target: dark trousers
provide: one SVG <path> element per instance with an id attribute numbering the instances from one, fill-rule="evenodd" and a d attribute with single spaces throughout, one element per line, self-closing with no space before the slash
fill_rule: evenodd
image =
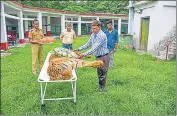
<path id="1" fill-rule="evenodd" d="M 62 47 L 68 49 L 72 50 L 73 49 L 72 44 L 66 44 L 62 43 Z"/>
<path id="2" fill-rule="evenodd" d="M 104 88 L 106 84 L 106 79 L 109 65 L 110 57 L 109 53 L 108 55 L 103 56 L 99 58 L 96 58 L 96 60 L 102 60 L 104 63 L 104 65 L 98 68 L 97 69 L 98 78 L 99 82 L 99 87 Z"/>

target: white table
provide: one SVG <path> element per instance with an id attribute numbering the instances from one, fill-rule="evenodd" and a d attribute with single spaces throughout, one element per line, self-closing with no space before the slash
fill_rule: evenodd
<path id="1" fill-rule="evenodd" d="M 49 65 L 49 57 L 50 57 L 52 53 L 49 52 L 46 58 L 43 66 L 40 73 L 38 79 L 39 84 L 40 82 L 41 94 L 41 106 L 46 104 L 43 102 L 46 100 L 58 100 L 73 99 L 74 101 L 75 104 L 76 102 L 76 86 L 77 76 L 75 70 L 72 70 L 72 78 L 69 80 L 50 80 L 50 78 L 48 74 L 47 73 L 47 69 Z M 46 88 L 47 90 L 47 84 L 50 83 L 60 83 L 62 82 L 71 82 L 72 89 L 73 95 L 72 97 L 60 98 L 45 98 Z M 43 83 L 45 83 L 44 89 L 43 87 Z"/>

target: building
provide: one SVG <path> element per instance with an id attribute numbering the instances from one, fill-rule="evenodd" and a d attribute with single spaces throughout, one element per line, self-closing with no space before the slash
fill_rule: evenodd
<path id="1" fill-rule="evenodd" d="M 160 47 L 162 43 L 166 38 L 167 41 L 170 35 L 169 34 L 175 29 L 176 25 L 176 1 L 138 1 L 140 2 L 135 2 L 131 5 L 127 6 L 130 8 L 133 8 L 133 13 L 131 22 L 133 22 L 133 26 L 128 28 L 132 28 L 132 33 L 134 41 L 134 47 L 137 49 L 144 50 L 153 55 L 154 56 L 159 56 L 160 48 Z M 175 34 L 177 33 L 172 33 Z"/>
<path id="2" fill-rule="evenodd" d="M 90 35 L 91 23 L 94 19 L 100 20 L 102 23 L 102 29 L 104 30 L 106 26 L 105 23 L 108 20 L 112 20 L 114 25 L 114 28 L 118 30 L 119 34 L 121 33 L 125 34 L 128 33 L 128 15 L 122 14 L 114 14 L 94 13 L 75 13 L 66 11 L 58 10 L 47 8 L 43 8 L 27 6 L 24 6 L 17 2 L 13 0 L 10 1 L 1 1 L 1 40 L 0 47 L 1 45 L 1 50 L 7 50 L 8 48 L 8 41 L 7 37 L 10 32 L 14 33 L 19 43 L 23 44 L 25 42 L 25 38 L 27 38 L 29 30 L 32 28 L 32 22 L 35 18 L 39 20 L 40 24 L 40 26 L 39 27 L 43 29 L 45 35 L 48 36 L 59 36 L 60 34 L 65 28 L 66 23 L 68 22 L 72 23 L 72 25 L 78 37 L 82 35 Z"/>

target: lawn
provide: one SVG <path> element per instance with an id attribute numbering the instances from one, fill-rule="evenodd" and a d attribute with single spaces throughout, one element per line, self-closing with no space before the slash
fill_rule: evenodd
<path id="1" fill-rule="evenodd" d="M 85 68 L 76 70 L 78 78 L 77 83 L 77 104 L 73 104 L 73 100 L 55 101 L 46 101 L 46 106 L 48 116 L 49 115 L 61 114 L 66 115 L 100 115 L 105 114 L 109 115 L 118 114 L 124 115 L 139 114 L 156 114 L 163 115 L 176 114 L 176 61 L 174 60 L 168 62 L 166 61 L 160 61 L 154 58 L 149 55 L 142 55 L 138 54 L 134 51 L 119 48 L 116 53 L 114 63 L 115 63 L 114 68 L 109 70 L 107 80 L 107 86 L 105 92 L 98 92 L 98 81 L 96 69 L 92 68 Z M 40 103 L 40 86 L 37 80 L 37 76 L 33 76 L 31 72 L 31 48 L 29 44 L 25 47 L 17 48 L 10 49 L 9 52 L 13 54 L 9 55 L 11 56 L 1 57 L 1 113 L 4 115 L 10 115 L 14 114 L 19 115 L 35 115 L 44 114 L 41 110 Z M 46 96 L 55 97 L 63 97 L 72 95 L 71 87 L 71 83 L 49 83 Z M 43 59 L 44 61 L 48 52 L 56 47 L 60 47 L 62 42 L 58 40 L 53 44 L 43 46 Z M 74 49 L 80 46 L 88 40 L 86 37 L 82 37 L 75 40 L 74 45 Z M 94 56 L 92 58 L 88 60 L 94 60 Z"/>

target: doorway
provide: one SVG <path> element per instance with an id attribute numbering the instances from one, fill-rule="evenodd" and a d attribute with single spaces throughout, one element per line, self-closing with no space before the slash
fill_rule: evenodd
<path id="1" fill-rule="evenodd" d="M 150 17 L 144 17 L 142 18 L 141 19 L 141 27 L 140 40 L 140 50 L 144 50 L 147 51 L 148 41 L 149 27 L 149 25 Z"/>

